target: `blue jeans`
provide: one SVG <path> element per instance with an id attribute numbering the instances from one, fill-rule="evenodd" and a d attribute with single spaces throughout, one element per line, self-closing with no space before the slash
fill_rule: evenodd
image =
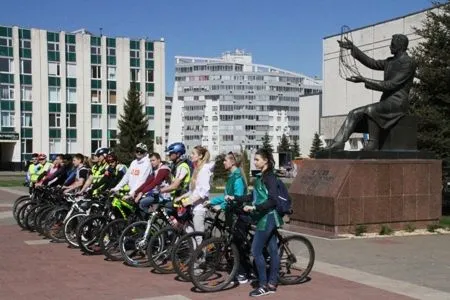
<path id="1" fill-rule="evenodd" d="M 267 217 L 266 231 L 262 231 L 256 230 L 255 233 L 252 244 L 252 255 L 253 255 L 258 275 L 259 286 L 262 287 L 267 285 L 267 275 L 266 262 L 263 253 L 264 248 L 267 246 L 268 253 L 270 256 L 270 261 L 269 284 L 276 285 L 278 280 L 278 276 L 280 265 L 280 260 L 278 252 L 278 243 L 277 238 L 275 234 L 276 225 L 274 215 L 270 213 Z"/>
<path id="2" fill-rule="evenodd" d="M 156 198 L 151 195 L 150 195 L 143 198 L 139 201 L 139 208 L 146 213 L 148 213 L 149 207 L 156 202 Z"/>

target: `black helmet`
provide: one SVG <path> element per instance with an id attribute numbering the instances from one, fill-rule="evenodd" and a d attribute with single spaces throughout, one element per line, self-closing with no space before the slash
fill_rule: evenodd
<path id="1" fill-rule="evenodd" d="M 94 155 L 98 157 L 102 155 L 107 155 L 109 153 L 109 149 L 107 148 L 101 147 L 103 148 L 99 148 L 95 151 Z"/>

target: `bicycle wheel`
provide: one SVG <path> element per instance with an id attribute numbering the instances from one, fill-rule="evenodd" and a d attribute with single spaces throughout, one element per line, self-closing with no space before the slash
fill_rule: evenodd
<path id="1" fill-rule="evenodd" d="M 63 207 L 57 207 L 52 210 L 48 216 L 47 220 L 45 224 L 45 232 L 48 238 L 52 239 L 55 242 L 65 242 L 64 225 L 63 221 L 69 211 L 69 208 Z"/>
<path id="2" fill-rule="evenodd" d="M 18 216 L 17 221 L 18 225 L 23 229 L 26 230 L 28 229 L 25 223 L 25 220 L 26 216 L 29 212 L 32 206 L 36 204 L 35 203 L 30 201 L 21 206 L 18 212 Z"/>
<path id="3" fill-rule="evenodd" d="M 99 245 L 103 254 L 107 257 L 106 258 L 112 261 L 118 261 L 123 260 L 121 254 L 119 246 L 119 242 L 121 234 L 128 224 L 127 220 L 122 219 L 118 219 L 111 222 L 105 226 L 100 234 L 99 239 Z"/>
<path id="4" fill-rule="evenodd" d="M 15 201 L 13 205 L 13 215 L 16 221 L 18 221 L 18 214 L 21 207 L 28 202 L 31 202 L 31 197 L 29 196 L 22 196 L 15 200 Z"/>
<path id="5" fill-rule="evenodd" d="M 150 240 L 148 244 L 147 251 L 147 256 L 151 267 L 152 267 L 158 272 L 164 274 L 169 274 L 174 272 L 173 266 L 171 260 L 170 260 L 173 247 L 180 236 L 180 232 L 171 227 L 165 227 L 153 235 Z"/>
<path id="6" fill-rule="evenodd" d="M 96 254 L 97 252 L 91 247 L 97 242 L 99 237 L 102 230 L 106 225 L 108 220 L 105 216 L 99 215 L 93 215 L 86 218 L 82 221 L 78 227 L 77 232 L 77 242 L 79 246 L 81 251 L 86 254 Z"/>
<path id="7" fill-rule="evenodd" d="M 298 284 L 305 280 L 311 271 L 313 267 L 315 259 L 315 251 L 310 241 L 305 237 L 295 235 L 297 236 L 290 236 L 282 239 L 279 247 L 280 259 L 280 269 L 279 282 L 285 285 Z"/>
<path id="8" fill-rule="evenodd" d="M 206 234 L 203 232 L 192 232 L 182 236 L 177 242 L 174 246 L 172 252 L 171 260 L 175 271 L 180 278 L 186 281 L 191 281 L 188 270 L 189 262 L 191 255 L 198 246 L 200 245 Z"/>
<path id="9" fill-rule="evenodd" d="M 68 219 L 64 225 L 64 235 L 67 243 L 72 247 L 77 248 L 79 247 L 77 239 L 77 231 L 79 224 L 89 215 L 85 213 L 78 213 L 73 215 Z"/>
<path id="10" fill-rule="evenodd" d="M 151 236 L 160 230 L 160 228 L 157 224 L 153 223 L 146 234 L 147 227 L 149 226 L 149 221 L 140 221 L 130 224 L 122 233 L 119 242 L 119 246 L 121 253 L 122 258 L 128 266 L 137 267 L 149 267 L 150 265 L 147 256 L 147 247 Z"/>
<path id="11" fill-rule="evenodd" d="M 24 222 L 25 225 L 28 230 L 33 231 L 35 231 L 35 217 L 37 212 L 42 205 L 40 204 L 35 204 L 31 206 L 29 212 L 25 215 Z"/>
<path id="12" fill-rule="evenodd" d="M 231 244 L 224 239 L 220 238 L 211 238 L 202 242 L 202 244 L 192 253 L 189 264 L 189 275 L 195 287 L 204 292 L 214 292 L 219 291 L 227 287 L 234 278 L 238 270 L 239 264 L 239 252 L 237 247 L 233 242 Z"/>
<path id="13" fill-rule="evenodd" d="M 45 224 L 47 217 L 54 207 L 49 205 L 50 206 L 45 206 L 40 209 L 36 214 L 35 219 L 35 226 L 36 230 L 40 235 L 44 235 L 45 237 Z"/>

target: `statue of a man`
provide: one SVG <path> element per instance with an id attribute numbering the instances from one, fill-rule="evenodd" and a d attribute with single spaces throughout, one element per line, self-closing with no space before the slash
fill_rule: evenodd
<path id="1" fill-rule="evenodd" d="M 376 70 L 384 70 L 384 80 L 382 81 L 365 78 L 361 76 L 354 76 L 347 79 L 352 82 L 358 83 L 363 82 L 366 88 L 383 92 L 379 102 L 357 108 L 350 111 L 346 119 L 335 137 L 333 142 L 327 149 L 343 150 L 345 143 L 353 132 L 369 132 L 369 140 L 364 150 L 379 150 L 379 141 L 380 129 L 388 129 L 392 126 L 401 118 L 405 115 L 409 107 L 409 93 L 412 86 L 416 68 L 416 64 L 413 60 L 406 52 L 409 42 L 407 37 L 402 34 L 394 34 L 392 38 L 390 49 L 393 56 L 383 60 L 377 60 L 370 58 L 348 40 L 342 41 L 338 41 L 340 47 L 351 50 L 351 55 L 367 67 Z"/>

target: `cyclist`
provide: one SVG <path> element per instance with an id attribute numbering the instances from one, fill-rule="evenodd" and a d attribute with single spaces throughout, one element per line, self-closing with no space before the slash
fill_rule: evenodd
<path id="1" fill-rule="evenodd" d="M 204 147 L 199 145 L 194 147 L 191 153 L 191 160 L 196 165 L 189 188 L 188 192 L 178 197 L 173 201 L 175 205 L 178 201 L 184 207 L 191 206 L 192 210 L 194 230 L 200 232 L 204 232 L 205 224 L 206 210 L 203 204 L 209 198 L 210 182 L 212 174 L 212 169 L 215 164 L 210 162 L 210 152 Z M 199 236 L 196 241 L 201 244 L 201 239 Z"/>
<path id="2" fill-rule="evenodd" d="M 147 146 L 143 143 L 138 143 L 136 147 L 135 153 L 136 159 L 132 161 L 126 173 L 120 181 L 111 191 L 116 192 L 122 189 L 125 185 L 129 185 L 129 197 L 134 198 L 136 190 L 143 184 L 149 175 L 152 171 L 152 169 L 148 155 L 148 150 Z"/>
<path id="3" fill-rule="evenodd" d="M 107 162 L 108 166 L 104 175 L 97 183 L 93 185 L 93 189 L 96 189 L 96 186 L 100 187 L 101 190 L 109 190 L 114 187 L 120 182 L 127 172 L 127 167 L 124 165 L 119 163 L 117 155 L 114 153 L 110 153 L 106 156 L 105 161 Z"/>
<path id="4" fill-rule="evenodd" d="M 173 199 L 181 195 L 186 193 L 189 189 L 189 185 L 191 178 L 191 168 L 187 160 L 184 156 L 186 152 L 185 145 L 182 143 L 173 143 L 167 148 L 166 153 L 172 163 L 171 171 L 171 175 L 172 179 L 170 185 L 161 189 L 159 193 L 170 193 Z"/>
<path id="5" fill-rule="evenodd" d="M 41 181 L 49 172 L 52 167 L 53 167 L 52 163 L 48 162 L 47 159 L 47 155 L 43 153 L 40 153 L 38 156 L 39 165 L 38 166 L 36 182 L 34 183 L 37 183 Z"/>
<path id="6" fill-rule="evenodd" d="M 82 188 L 84 184 L 88 178 L 89 174 L 89 169 L 84 166 L 84 156 L 79 153 L 74 155 L 72 162 L 73 162 L 73 166 L 75 169 L 75 178 L 73 183 L 67 186 L 63 186 L 64 193 L 69 193 L 67 192 L 75 191 L 75 192 Z"/>
<path id="7" fill-rule="evenodd" d="M 89 176 L 80 192 L 84 192 L 91 187 L 92 193 L 93 195 L 97 195 L 101 191 L 101 187 L 102 187 L 99 183 L 104 175 L 108 167 L 108 164 L 105 159 L 107 154 L 109 153 L 109 148 L 98 148 L 95 152 L 93 157 L 94 163 L 91 169 L 91 175 Z"/>
<path id="8" fill-rule="evenodd" d="M 244 211 L 251 212 L 252 217 L 256 224 L 256 228 L 252 244 L 252 251 L 258 275 L 259 287 L 250 292 L 249 296 L 256 297 L 276 292 L 280 265 L 280 260 L 278 252 L 277 238 L 275 234 L 276 229 L 282 225 L 284 222 L 276 210 L 277 186 L 277 178 L 274 172 L 274 159 L 272 153 L 264 149 L 260 149 L 256 152 L 254 160 L 255 167 L 262 171 L 257 176 L 252 194 L 239 197 L 227 196 L 226 199 L 235 200 L 246 203 L 252 204 L 244 206 Z M 267 276 L 266 261 L 262 252 L 266 246 L 270 257 L 270 269 L 268 281 Z"/>
<path id="9" fill-rule="evenodd" d="M 207 206 L 211 205 L 214 206 L 220 205 L 221 209 L 226 210 L 228 202 L 224 200 L 227 195 L 234 196 L 242 196 L 247 194 L 247 181 L 243 170 L 241 167 L 242 161 L 242 157 L 240 154 L 229 152 L 225 157 L 223 164 L 225 168 L 229 173 L 225 188 L 224 195 L 213 198 L 209 201 L 205 201 L 204 205 Z M 248 249 L 239 248 L 240 258 L 240 263 L 238 272 L 236 278 L 237 281 L 241 284 L 247 283 L 249 278 L 252 273 L 252 267 L 249 258 Z M 242 213 L 237 216 L 236 229 L 246 236 L 251 220 L 247 213 Z M 245 241 L 241 241 L 241 236 L 237 233 L 234 237 L 234 243 L 239 247 L 245 244 Z"/>
<path id="10" fill-rule="evenodd" d="M 48 184 L 55 176 L 63 165 L 63 154 L 57 154 L 54 159 L 53 162 L 52 166 L 48 172 L 44 176 L 36 185 L 37 186 L 44 185 L 48 185 Z"/>
<path id="11" fill-rule="evenodd" d="M 168 193 L 159 194 L 159 190 L 161 187 L 165 187 L 169 185 L 170 179 L 170 174 L 171 170 L 166 164 L 161 161 L 161 156 L 157 153 L 151 153 L 150 160 L 154 173 L 150 175 L 144 184 L 136 190 L 135 202 L 139 204 L 139 208 L 145 212 L 148 212 L 149 207 L 156 202 L 163 202 L 170 201 L 170 194 Z"/>
<path id="12" fill-rule="evenodd" d="M 27 185 L 29 188 L 29 193 L 31 194 L 32 189 L 37 180 L 37 179 L 39 175 L 37 174 L 39 163 L 38 158 L 39 154 L 37 153 L 33 153 L 32 156 L 30 163 L 28 166 L 27 170 L 26 181 Z"/>

